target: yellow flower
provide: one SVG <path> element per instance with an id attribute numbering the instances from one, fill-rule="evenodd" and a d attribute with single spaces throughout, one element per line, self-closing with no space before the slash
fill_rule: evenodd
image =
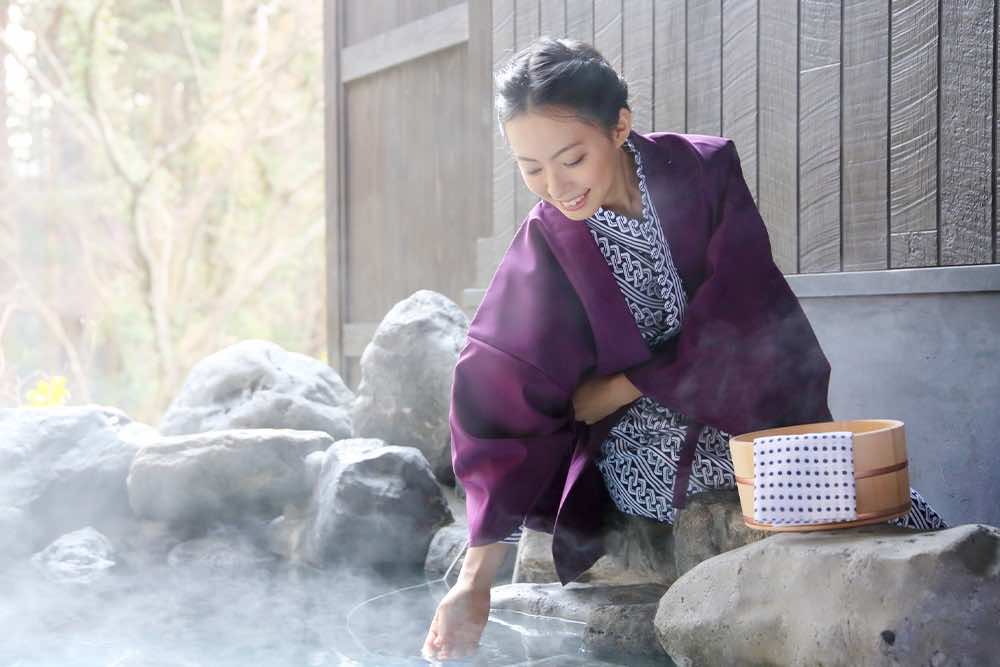
<path id="1" fill-rule="evenodd" d="M 67 380 L 66 376 L 54 376 L 48 379 L 40 379 L 37 383 L 34 388 L 29 391 L 26 396 L 28 404 L 33 407 L 51 407 L 63 405 L 70 394 L 66 386 Z"/>

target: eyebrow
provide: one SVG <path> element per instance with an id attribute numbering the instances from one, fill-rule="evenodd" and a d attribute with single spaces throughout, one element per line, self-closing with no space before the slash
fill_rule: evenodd
<path id="1" fill-rule="evenodd" d="M 559 150 L 550 157 L 550 159 L 554 159 L 564 152 L 583 143 L 580 141 L 576 142 L 566 146 Z M 527 161 L 538 162 L 535 159 L 516 155 L 515 154 L 515 158 L 523 161 Z"/>

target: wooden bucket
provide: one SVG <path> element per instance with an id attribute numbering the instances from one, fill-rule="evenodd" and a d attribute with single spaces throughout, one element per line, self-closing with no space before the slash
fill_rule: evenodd
<path id="1" fill-rule="evenodd" d="M 907 514 L 910 509 L 910 494 L 904 426 L 903 422 L 895 420 L 848 420 L 807 424 L 763 430 L 730 437 L 730 448 L 744 520 L 747 526 L 759 530 L 781 532 L 798 532 L 840 529 L 887 521 Z M 853 433 L 857 520 L 827 523 L 776 526 L 754 522 L 754 487 L 753 440 L 758 437 L 830 432 L 849 431 Z"/>

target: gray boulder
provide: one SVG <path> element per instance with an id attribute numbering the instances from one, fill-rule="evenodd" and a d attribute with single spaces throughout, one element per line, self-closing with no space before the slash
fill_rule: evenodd
<path id="1" fill-rule="evenodd" d="M 362 378 L 352 412 L 355 437 L 378 438 L 392 444 L 416 447 L 426 456 L 438 481 L 451 485 L 454 481 L 450 450 L 449 411 L 454 369 L 468 330 L 468 318 L 456 304 L 443 295 L 427 290 L 421 290 L 396 304 L 383 318 L 360 360 Z"/>
<path id="2" fill-rule="evenodd" d="M 116 564 L 115 550 L 108 538 L 89 526 L 64 535 L 30 558 L 31 563 L 50 580 L 62 583 L 89 584 L 104 578 Z"/>
<path id="3" fill-rule="evenodd" d="M 68 407 L 0 409 L 0 509 L 0 520 L 6 536 L 17 535 L 17 547 L 0 549 L 12 556 L 33 553 L 60 536 L 88 525 L 115 538 L 132 519 L 127 496 L 126 479 L 132 460 L 141 447 L 155 439 L 158 434 L 149 426 L 133 421 L 119 409 L 104 406 L 89 405 Z"/>
<path id="4" fill-rule="evenodd" d="M 223 349 L 205 358 L 194 366 L 161 420 L 160 430 L 167 435 L 189 434 L 217 430 L 263 428 L 325 431 L 336 439 L 351 436 L 350 405 L 355 397 L 336 371 L 317 359 L 285 350 L 273 342 L 258 340 L 246 340 Z"/>
<path id="5" fill-rule="evenodd" d="M 609 524 L 604 536 L 606 554 L 578 579 L 579 582 L 608 585 L 622 585 L 652 583 L 668 586 L 676 579 L 673 550 L 673 532 L 670 525 L 614 511 L 609 518 Z M 552 536 L 546 533 L 525 529 L 519 542 L 513 579 L 513 583 L 542 583 L 558 581 L 552 557 Z"/>
<path id="6" fill-rule="evenodd" d="M 210 535 L 182 542 L 171 549 L 167 556 L 167 563 L 171 568 L 190 570 L 205 574 L 231 576 L 239 577 L 254 574 L 274 564 L 277 560 L 274 555 L 254 542 L 249 536 L 230 527 L 216 528 Z"/>
<path id="7" fill-rule="evenodd" d="M 511 667 L 619 667 L 620 663 L 597 660 L 593 657 L 580 655 L 568 654 L 562 654 L 539 659 L 532 659 L 525 661 L 512 664 Z"/>
<path id="8" fill-rule="evenodd" d="M 36 535 L 37 527 L 27 516 L 26 512 L 22 508 L 9 507 L 0 507 L 0 533 L 4 538 L 0 543 L 0 562 L 7 560 L 19 559 L 32 554 L 32 547 L 38 540 Z"/>
<path id="9" fill-rule="evenodd" d="M 558 583 L 540 584 L 511 584 L 494 588 L 491 592 L 491 608 L 509 610 L 542 616 L 551 616 L 566 620 L 587 622 L 594 611 L 602 607 L 657 603 L 667 588 L 659 584 L 615 585 L 596 585 L 571 582 L 564 587 Z"/>
<path id="10" fill-rule="evenodd" d="M 921 533 L 882 524 L 861 528 L 809 533 L 782 533 L 704 561 L 681 577 L 662 598 L 654 621 L 660 643 L 678 665 L 751 664 L 786 665 L 995 665 L 1000 652 L 997 620 L 1000 616 L 1000 529 L 982 525 L 964 525 L 942 531 Z"/>
<path id="11" fill-rule="evenodd" d="M 595 656 L 612 659 L 628 656 L 641 656 L 649 658 L 665 658 L 664 652 L 658 641 L 655 630 L 654 621 L 658 606 L 656 602 L 647 603 L 599 606 L 592 611 L 588 619 L 583 639 L 583 648 Z"/>
<path id="12" fill-rule="evenodd" d="M 454 565 L 447 582 L 452 583 L 460 570 L 464 557 L 463 552 L 468 534 L 467 526 L 459 524 L 452 524 L 443 527 L 436 531 L 430 543 L 424 565 L 424 571 L 427 578 L 433 580 L 443 578 L 450 567 Z"/>
<path id="13" fill-rule="evenodd" d="M 550 534 L 525 528 L 517 545 L 515 565 L 511 582 L 517 584 L 540 583 L 550 583 L 559 581 L 555 568 L 552 553 L 553 538 Z"/>
<path id="14" fill-rule="evenodd" d="M 320 566 L 329 563 L 340 563 L 361 567 L 376 565 L 420 565 L 424 563 L 431 539 L 438 528 L 453 522 L 451 511 L 425 457 L 417 448 L 387 445 L 378 439 L 349 439 L 336 442 L 328 451 L 311 504 L 311 523 L 305 534 L 304 556 L 307 563 Z"/>
<path id="15" fill-rule="evenodd" d="M 439 529 L 431 540 L 424 566 L 424 572 L 428 579 L 435 580 L 444 577 L 449 567 L 454 566 L 447 580 L 450 585 L 456 581 L 464 561 L 464 555 L 457 557 L 463 552 L 468 534 L 468 529 L 465 524 L 455 523 Z M 516 557 L 517 549 L 512 545 L 508 550 L 507 555 L 498 570 L 493 585 L 502 585 L 511 583 Z"/>
<path id="16" fill-rule="evenodd" d="M 329 447 L 334 440 L 325 432 L 284 429 L 246 429 L 163 437 L 136 453 L 127 478 L 128 500 L 136 516 L 145 519 L 168 522 L 178 528 L 185 527 L 195 534 L 214 523 L 236 522 L 249 517 L 269 520 L 281 514 L 287 504 L 307 503 L 312 489 L 305 460 L 308 453 Z"/>
<path id="17" fill-rule="evenodd" d="M 690 495 L 686 507 L 676 513 L 673 531 L 673 550 L 677 576 L 682 575 L 700 563 L 720 554 L 761 540 L 772 534 L 747 527 L 743 519 L 738 494 L 735 490 L 719 490 Z"/>

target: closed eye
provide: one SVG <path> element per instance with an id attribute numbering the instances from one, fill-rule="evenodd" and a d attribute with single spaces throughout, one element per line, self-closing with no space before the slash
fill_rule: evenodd
<path id="1" fill-rule="evenodd" d="M 572 162 L 563 164 L 568 167 L 573 167 L 578 165 L 582 163 L 586 155 L 583 155 Z M 535 169 L 533 170 L 524 172 L 528 175 L 533 176 L 539 174 L 543 170 L 539 169 Z"/>

